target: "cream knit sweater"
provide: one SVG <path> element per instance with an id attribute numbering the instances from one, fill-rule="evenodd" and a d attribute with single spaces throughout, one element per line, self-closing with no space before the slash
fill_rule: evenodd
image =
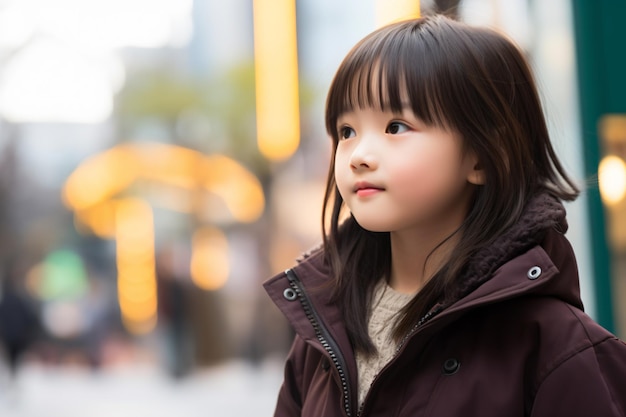
<path id="1" fill-rule="evenodd" d="M 372 382 L 379 372 L 394 356 L 397 346 L 393 341 L 391 334 L 395 326 L 395 320 L 399 311 L 413 298 L 414 294 L 399 293 L 392 288 L 383 280 L 376 288 L 372 301 L 372 305 L 368 322 L 368 332 L 378 352 L 368 357 L 360 353 L 356 354 L 359 387 L 358 398 L 360 407 L 363 402 Z"/>

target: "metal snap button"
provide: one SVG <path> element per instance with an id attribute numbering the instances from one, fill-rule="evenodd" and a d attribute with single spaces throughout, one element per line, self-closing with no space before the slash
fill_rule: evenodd
<path id="1" fill-rule="evenodd" d="M 289 301 L 293 301 L 297 298 L 297 294 L 296 291 L 291 288 L 288 288 L 284 290 L 283 294 L 284 298 L 288 300 Z"/>
<path id="2" fill-rule="evenodd" d="M 447 375 L 452 375 L 459 371 L 460 366 L 460 362 L 455 358 L 450 358 L 445 361 L 442 368 L 444 374 Z"/>
<path id="3" fill-rule="evenodd" d="M 530 268 L 527 273 L 527 277 L 532 280 L 534 280 L 538 278 L 541 274 L 542 273 L 542 269 L 538 266 L 533 266 L 535 267 Z"/>

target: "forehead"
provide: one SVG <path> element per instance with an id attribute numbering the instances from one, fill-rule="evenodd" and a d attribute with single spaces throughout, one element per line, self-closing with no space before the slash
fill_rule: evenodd
<path id="1" fill-rule="evenodd" d="M 373 61 L 358 62 L 359 66 L 355 65 L 352 71 L 345 71 L 343 80 L 339 80 L 338 93 L 340 101 L 337 106 L 341 113 L 356 109 L 374 108 L 380 110 L 400 111 L 404 105 L 408 104 L 410 100 L 403 74 L 397 65 L 389 65 L 384 62 L 382 57 L 378 57 Z"/>
<path id="2" fill-rule="evenodd" d="M 336 126 L 338 120 L 343 114 L 356 110 L 372 109 L 392 113 L 401 113 L 408 111 L 427 124 L 446 128 L 448 124 L 440 110 L 441 106 L 433 95 L 432 86 L 421 74 L 417 64 L 395 59 L 388 56 L 383 56 L 372 62 L 360 62 L 360 66 L 354 67 L 352 71 L 346 71 L 337 78 L 332 96 L 329 96 L 328 111 L 327 115 L 332 127 Z"/>
<path id="3" fill-rule="evenodd" d="M 414 114 L 427 124 L 446 128 L 453 125 L 449 119 L 453 113 L 445 110 L 457 101 L 451 92 L 455 88 L 449 76 L 451 66 L 458 66 L 450 55 L 442 53 L 441 45 L 438 40 L 420 30 L 414 24 L 406 23 L 381 30 L 366 38 L 349 53 L 340 66 L 331 85 L 327 99 L 326 114 L 326 127 L 330 134 L 335 129 L 338 117 L 345 112 L 355 109 L 372 108 L 399 113 L 408 106 Z"/>

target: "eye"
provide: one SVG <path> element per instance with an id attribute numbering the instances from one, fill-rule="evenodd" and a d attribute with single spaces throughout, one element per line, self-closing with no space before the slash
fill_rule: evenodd
<path id="1" fill-rule="evenodd" d="M 346 126 L 341 126 L 339 130 L 339 138 L 340 140 L 347 139 L 354 137 L 356 134 L 355 130 L 353 128 Z"/>
<path id="2" fill-rule="evenodd" d="M 405 124 L 401 122 L 393 122 L 388 125 L 386 129 L 386 133 L 393 134 L 398 134 L 403 133 L 409 131 L 409 127 Z"/>

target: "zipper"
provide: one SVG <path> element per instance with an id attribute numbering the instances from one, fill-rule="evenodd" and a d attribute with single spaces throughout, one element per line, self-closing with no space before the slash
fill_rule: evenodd
<path id="1" fill-rule="evenodd" d="M 443 310 L 443 307 L 439 305 L 425 314 L 401 340 L 397 347 L 394 355 L 394 359 L 400 352 L 406 343 L 415 333 L 419 328 L 439 313 Z"/>
<path id="2" fill-rule="evenodd" d="M 423 316 L 404 336 L 399 343 L 396 349 L 392 358 L 379 372 L 375 377 L 370 386 L 370 390 L 374 384 L 379 375 L 384 372 L 399 355 L 402 349 L 409 339 L 416 333 L 419 328 L 429 321 L 443 310 L 443 306 L 438 305 Z M 369 397 L 369 389 L 368 393 L 362 404 L 360 405 L 356 416 L 360 417 L 364 411 L 364 407 L 367 402 L 367 398 Z"/>
<path id="3" fill-rule="evenodd" d="M 352 408 L 351 391 L 349 381 L 346 372 L 346 362 L 335 341 L 330 334 L 328 330 L 324 325 L 309 298 L 296 273 L 291 269 L 287 269 L 285 273 L 289 281 L 290 286 L 296 293 L 307 318 L 313 327 L 318 340 L 330 357 L 332 362 L 337 370 L 340 378 L 343 397 L 343 403 L 345 412 L 348 417 L 352 417 Z"/>

